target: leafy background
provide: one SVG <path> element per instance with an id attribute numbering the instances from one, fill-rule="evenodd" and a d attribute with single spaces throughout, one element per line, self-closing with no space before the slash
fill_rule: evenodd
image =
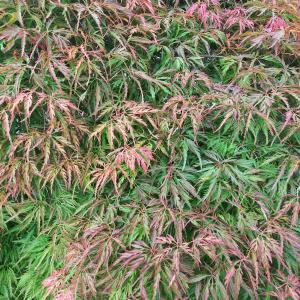
<path id="1" fill-rule="evenodd" d="M 0 5 L 0 269 L 0 299 L 203 299 L 300 299 L 299 260 L 300 249 L 299 232 L 300 107 L 299 78 L 300 29 L 299 0 L 225 1 L 212 0 L 192 1 L 171 1 L 129 0 L 125 1 L 67 0 L 1 0 Z"/>

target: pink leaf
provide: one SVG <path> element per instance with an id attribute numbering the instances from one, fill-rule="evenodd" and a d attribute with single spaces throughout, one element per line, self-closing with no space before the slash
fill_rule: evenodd
<path id="1" fill-rule="evenodd" d="M 268 32 L 273 32 L 281 30 L 286 28 L 287 25 L 285 21 L 281 17 L 273 16 L 268 22 L 265 27 L 265 30 Z"/>

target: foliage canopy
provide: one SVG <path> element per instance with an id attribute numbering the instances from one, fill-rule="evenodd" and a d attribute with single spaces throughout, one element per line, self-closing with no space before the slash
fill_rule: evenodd
<path id="1" fill-rule="evenodd" d="M 225 1 L 139 0 L 1 0 L 0 8 L 0 299 L 54 299 L 58 300 L 87 299 L 300 299 L 299 261 L 300 249 L 298 214 L 300 210 L 300 87 L 299 83 L 300 51 L 300 5 L 298 0 Z"/>

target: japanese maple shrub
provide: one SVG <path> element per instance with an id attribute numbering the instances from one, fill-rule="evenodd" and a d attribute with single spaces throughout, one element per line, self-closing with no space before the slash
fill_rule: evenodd
<path id="1" fill-rule="evenodd" d="M 142 299 L 189 299 L 193 300 L 260 299 L 300 299 L 300 225 L 298 221 L 300 189 L 300 4 L 298 0 L 223 1 L 219 0 L 74 0 L 0 0 L 0 300 L 42 300 L 108 299 L 113 300 Z"/>

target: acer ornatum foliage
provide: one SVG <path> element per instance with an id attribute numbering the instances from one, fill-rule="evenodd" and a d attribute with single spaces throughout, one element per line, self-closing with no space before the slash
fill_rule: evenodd
<path id="1" fill-rule="evenodd" d="M 25 1 L 0 3 L 0 136 L 0 298 L 9 299 L 226 299 L 299 299 L 299 277 L 299 173 L 300 169 L 299 98 L 299 2 L 282 0 L 244 1 L 68 1 Z"/>
<path id="2" fill-rule="evenodd" d="M 265 27 L 265 30 L 268 31 L 275 32 L 273 31 L 278 31 L 278 30 L 286 28 L 286 22 L 280 17 L 273 16 L 268 22 Z"/>

